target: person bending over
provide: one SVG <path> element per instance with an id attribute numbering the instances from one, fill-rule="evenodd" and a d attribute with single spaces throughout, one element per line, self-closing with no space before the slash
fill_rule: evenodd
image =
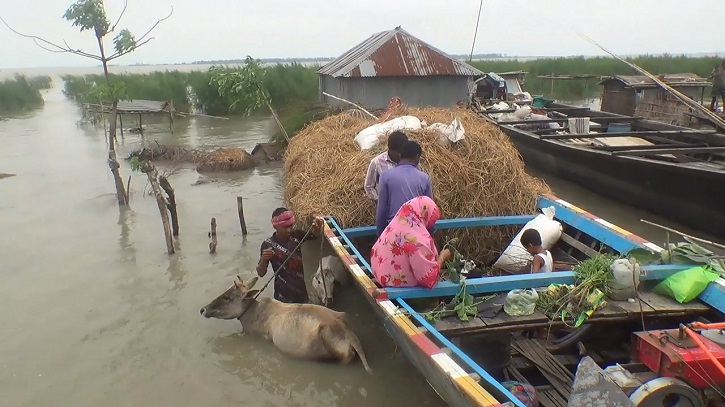
<path id="1" fill-rule="evenodd" d="M 526 229 L 523 233 L 520 239 L 522 245 L 530 254 L 534 256 L 531 269 L 531 273 L 544 273 L 553 271 L 553 259 L 551 253 L 542 247 L 542 240 L 539 232 L 535 229 Z"/>
<path id="2" fill-rule="evenodd" d="M 447 260 L 451 258 L 451 250 L 445 249 L 438 253 L 435 243 L 430 231 L 440 216 L 439 208 L 429 196 L 419 196 L 405 202 L 374 245 L 371 252 L 371 268 L 376 279 L 383 287 L 410 287 L 417 286 L 432 288 L 438 281 L 441 269 Z"/>

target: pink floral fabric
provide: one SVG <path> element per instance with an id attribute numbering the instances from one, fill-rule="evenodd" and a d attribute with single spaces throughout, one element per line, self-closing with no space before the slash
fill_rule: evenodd
<path id="1" fill-rule="evenodd" d="M 432 199 L 426 196 L 419 196 L 406 202 L 398 211 L 372 248 L 371 257 L 371 266 L 374 276 L 382 286 L 399 287 L 408 287 L 419 286 L 431 288 L 437 283 L 440 272 L 440 268 L 437 263 L 438 255 L 434 240 L 428 229 L 432 227 L 440 217 L 440 210 Z"/>

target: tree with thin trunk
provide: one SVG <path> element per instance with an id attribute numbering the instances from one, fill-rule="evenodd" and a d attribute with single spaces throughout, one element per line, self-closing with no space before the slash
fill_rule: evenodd
<path id="1" fill-rule="evenodd" d="M 99 51 L 98 55 L 86 52 L 80 49 L 71 47 L 65 40 L 62 45 L 34 35 L 23 34 L 9 26 L 7 22 L 0 17 L 1 21 L 13 32 L 23 37 L 32 39 L 37 46 L 52 52 L 69 53 L 96 60 L 101 62 L 106 80 L 105 86 L 100 87 L 98 95 L 111 101 L 111 117 L 108 136 L 108 164 L 114 179 L 119 206 L 126 206 L 129 202 L 129 197 L 119 171 L 119 166 L 115 149 L 117 112 L 118 102 L 125 97 L 123 84 L 116 85 L 111 83 L 108 68 L 109 62 L 129 53 L 150 42 L 154 38 L 149 36 L 158 25 L 172 15 L 173 7 L 167 16 L 157 20 L 145 34 L 137 38 L 127 29 L 120 29 L 112 40 L 113 49 L 106 48 L 104 42 L 109 35 L 115 33 L 118 26 L 127 8 L 127 1 L 124 0 L 124 6 L 115 23 L 111 25 L 106 12 L 103 0 L 78 0 L 64 12 L 63 18 L 70 22 L 82 32 L 91 31 L 95 36 Z"/>

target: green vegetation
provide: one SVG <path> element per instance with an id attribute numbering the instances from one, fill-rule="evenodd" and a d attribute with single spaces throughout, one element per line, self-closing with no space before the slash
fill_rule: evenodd
<path id="1" fill-rule="evenodd" d="M 123 86 L 126 98 L 165 101 L 173 101 L 175 108 L 180 111 L 190 111 L 194 109 L 212 115 L 227 115 L 236 112 L 245 112 L 251 105 L 238 102 L 234 109 L 230 109 L 235 100 L 234 96 L 220 96 L 217 85 L 211 85 L 213 72 L 195 71 L 190 72 L 168 71 L 145 74 L 109 74 L 109 79 L 112 85 Z M 262 68 L 266 73 L 262 85 L 270 96 L 271 103 L 275 108 L 286 109 L 298 104 L 316 101 L 318 81 L 315 67 L 309 68 L 299 64 L 277 65 Z M 83 76 L 64 75 L 64 94 L 70 99 L 82 103 L 96 103 L 100 100 L 110 104 L 110 98 L 102 98 L 96 89 L 105 84 L 105 76 L 92 74 Z M 236 71 L 238 67 L 217 67 L 216 69 L 227 71 Z M 306 112 L 307 106 L 301 112 L 293 109 L 296 115 Z M 255 107 L 252 111 L 256 111 L 261 107 Z"/>
<path id="2" fill-rule="evenodd" d="M 589 79 L 588 83 L 584 80 L 555 80 L 554 85 L 554 94 L 551 93 L 551 80 L 536 78 L 540 75 L 584 75 L 589 74 L 598 76 L 603 75 L 638 75 L 622 62 L 610 57 L 598 57 L 592 58 L 576 57 L 550 58 L 527 61 L 509 60 L 472 61 L 472 65 L 485 72 L 503 72 L 521 70 L 528 72 L 525 79 L 524 89 L 532 94 L 541 94 L 559 99 L 570 100 L 592 96 L 599 93 L 600 89 L 597 85 L 598 78 Z M 627 59 L 635 64 L 654 74 L 694 73 L 707 78 L 720 59 L 715 57 L 700 57 L 696 58 L 670 55 L 658 56 L 645 55 Z"/>
<path id="3" fill-rule="evenodd" d="M 28 78 L 23 75 L 15 75 L 13 79 L 7 79 L 0 82 L 0 112 L 5 112 L 7 113 L 24 111 L 41 107 L 44 103 L 40 90 L 47 89 L 52 86 L 52 79 L 48 76 L 39 76 Z"/>

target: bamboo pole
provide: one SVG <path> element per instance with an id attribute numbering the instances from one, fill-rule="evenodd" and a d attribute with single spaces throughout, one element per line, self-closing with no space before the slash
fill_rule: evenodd
<path id="1" fill-rule="evenodd" d="M 640 219 L 641 222 L 657 227 L 666 231 L 678 234 L 686 238 L 699 242 L 711 245 L 718 248 L 725 249 L 725 245 L 715 242 L 701 238 L 696 237 L 674 229 L 652 222 L 642 219 Z"/>
<path id="2" fill-rule="evenodd" d="M 605 52 L 646 76 L 652 80 L 661 87 L 672 94 L 685 104 L 692 108 L 701 112 L 707 117 L 713 120 L 714 124 L 719 127 L 725 129 L 725 120 L 724 120 L 713 112 L 688 97 L 658 78 L 642 68 L 631 62 L 625 60 L 602 46 L 587 36 L 581 33 L 578 34 L 582 37 Z"/>
<path id="3" fill-rule="evenodd" d="M 365 109 L 358 105 L 352 102 L 347 100 L 330 94 L 326 92 L 322 92 L 323 95 L 327 96 L 332 98 L 349 104 L 357 108 L 365 113 L 375 120 L 378 120 L 378 117 L 377 117 Z"/>

